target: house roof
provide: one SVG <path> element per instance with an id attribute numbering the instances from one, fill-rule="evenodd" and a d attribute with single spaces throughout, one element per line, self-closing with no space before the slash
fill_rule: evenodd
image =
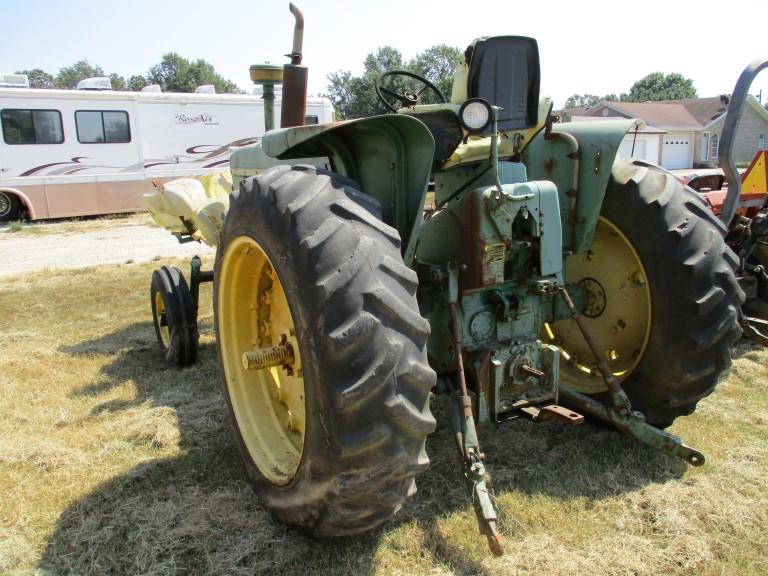
<path id="1" fill-rule="evenodd" d="M 578 116 L 584 116 L 588 108 L 586 107 L 576 107 L 574 108 L 565 108 L 558 110 L 553 110 L 553 114 L 562 117 L 565 113 L 569 114 L 573 117 Z"/>
<path id="2" fill-rule="evenodd" d="M 561 112 L 571 112 L 572 122 L 615 117 L 636 118 L 643 120 L 646 125 L 642 132 L 653 133 L 652 127 L 657 128 L 662 132 L 693 131 L 697 132 L 709 129 L 710 125 L 724 116 L 727 110 L 727 105 L 723 103 L 720 96 L 713 97 L 640 103 L 603 101 L 579 114 L 580 109 L 565 109 Z M 753 95 L 747 95 L 746 104 L 753 109 L 762 120 L 768 124 L 768 112 Z"/>
<path id="3" fill-rule="evenodd" d="M 587 111 L 584 115 L 591 116 L 601 116 L 605 107 L 628 118 L 642 118 L 648 125 L 667 129 L 671 128 L 682 129 L 701 129 L 702 125 L 688 110 L 685 106 L 678 103 L 662 103 L 658 102 L 640 103 L 618 102 L 606 101 L 600 103 Z"/>
<path id="4" fill-rule="evenodd" d="M 723 117 L 727 110 L 727 104 L 723 103 L 719 95 L 714 97 L 639 103 L 604 101 L 587 110 L 584 115 L 588 117 L 602 116 L 606 108 L 628 118 L 642 118 L 648 125 L 671 130 L 699 130 L 707 127 L 713 122 Z M 768 111 L 751 95 L 747 95 L 746 104 L 751 107 L 768 123 Z"/>
<path id="5" fill-rule="evenodd" d="M 724 114 L 727 109 L 727 104 L 722 102 L 721 97 L 716 96 L 714 97 L 700 98 L 677 100 L 670 101 L 670 100 L 659 102 L 665 104 L 678 104 L 684 106 L 688 111 L 702 126 L 706 126 Z"/>

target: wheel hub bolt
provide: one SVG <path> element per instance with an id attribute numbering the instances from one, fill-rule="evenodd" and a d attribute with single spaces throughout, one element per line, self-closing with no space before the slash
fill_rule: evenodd
<path id="1" fill-rule="evenodd" d="M 287 343 L 282 345 L 263 348 L 247 351 L 243 353 L 242 360 L 243 365 L 246 370 L 259 370 L 276 366 L 282 366 L 287 367 L 294 363 L 294 355 L 292 347 Z"/>

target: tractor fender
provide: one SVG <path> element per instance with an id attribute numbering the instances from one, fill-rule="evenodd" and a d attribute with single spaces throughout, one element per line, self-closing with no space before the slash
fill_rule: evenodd
<path id="1" fill-rule="evenodd" d="M 527 166 L 529 180 L 549 180 L 556 184 L 559 196 L 564 250 L 576 253 L 587 251 L 590 247 L 609 181 L 612 176 L 621 178 L 620 174 L 614 174 L 614 163 L 620 144 L 626 134 L 641 130 L 645 127 L 644 122 L 637 119 L 619 119 L 560 123 L 554 124 L 551 131 L 555 135 L 544 132 L 537 135 L 524 152 L 523 159 Z M 558 134 L 570 134 L 578 143 L 578 154 L 574 159 L 573 148 L 568 139 L 554 136 Z M 573 188 L 575 159 L 578 167 L 577 188 Z"/>
<path id="2" fill-rule="evenodd" d="M 315 125 L 278 129 L 266 133 L 262 140 L 263 151 L 269 157 L 284 160 L 303 158 L 327 158 L 332 171 L 357 181 L 362 191 L 376 199 L 382 205 L 384 222 L 397 229 L 402 240 L 402 250 L 405 262 L 410 265 L 414 254 L 434 153 L 434 140 L 428 128 L 418 119 L 405 115 L 384 115 L 366 118 Z"/>

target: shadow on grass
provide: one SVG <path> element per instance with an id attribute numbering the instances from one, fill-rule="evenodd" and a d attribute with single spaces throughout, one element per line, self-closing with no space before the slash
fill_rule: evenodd
<path id="1" fill-rule="evenodd" d="M 223 399 L 218 389 L 215 345 L 209 341 L 201 346 L 198 365 L 181 370 L 168 367 L 157 352 L 151 322 L 133 324 L 94 341 L 86 341 L 60 349 L 72 355 L 113 354 L 115 359 L 102 370 L 101 378 L 73 392 L 76 397 L 96 396 L 131 381 L 137 391 L 134 400 L 107 400 L 91 408 L 90 418 L 106 418 L 133 410 L 148 417 L 173 415 L 179 450 L 177 457 L 151 459 L 97 487 L 87 496 L 71 504 L 58 518 L 39 567 L 44 573 L 115 574 L 141 573 L 292 574 L 367 574 L 388 569 L 376 564 L 383 542 L 408 522 L 419 526 L 421 535 L 421 554 L 461 575 L 491 573 L 442 533 L 439 520 L 458 511 L 472 514 L 459 474 L 452 436 L 445 424 L 446 405 L 443 398 L 433 402 L 440 428 L 426 443 L 433 465 L 418 479 L 419 490 L 395 519 L 369 534 L 342 541 L 322 542 L 311 540 L 282 525 L 262 507 L 250 489 L 230 431 Z M 608 429 L 571 428 L 555 423 L 537 424 L 522 420 L 481 430 L 481 441 L 493 479 L 493 488 L 499 497 L 511 492 L 552 497 L 565 500 L 581 497 L 593 501 L 680 477 L 685 467 Z M 515 510 L 504 511 L 506 538 L 515 538 Z"/>

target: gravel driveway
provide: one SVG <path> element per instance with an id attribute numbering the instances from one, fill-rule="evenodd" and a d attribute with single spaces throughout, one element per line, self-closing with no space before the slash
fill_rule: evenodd
<path id="1" fill-rule="evenodd" d="M 195 255 L 214 254 L 214 249 L 197 242 L 181 244 L 166 230 L 146 223 L 149 218 L 139 216 L 131 218 L 120 218 L 92 221 L 36 224 L 14 233 L 9 227 L 0 228 L 0 277 L 46 269 L 67 269 L 109 264 L 152 261 L 158 257 L 180 257 L 187 258 Z"/>

